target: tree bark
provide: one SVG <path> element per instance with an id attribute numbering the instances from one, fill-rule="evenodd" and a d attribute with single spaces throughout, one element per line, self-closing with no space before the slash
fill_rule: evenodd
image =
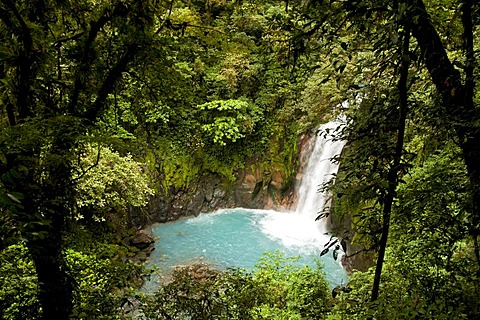
<path id="1" fill-rule="evenodd" d="M 75 145 L 74 134 L 67 131 L 76 129 L 72 126 L 67 129 L 65 124 L 57 131 L 50 150 L 53 159 L 44 163 L 42 167 L 43 178 L 39 182 L 34 175 L 28 175 L 28 184 L 33 187 L 26 190 L 26 195 L 35 199 L 26 206 L 26 220 L 33 222 L 29 228 L 25 230 L 25 236 L 28 240 L 27 245 L 30 254 L 34 262 L 38 280 L 38 297 L 42 310 L 42 319 L 69 319 L 73 309 L 73 291 L 72 282 L 62 253 L 63 245 L 62 235 L 66 227 L 66 223 L 71 216 L 74 198 L 74 186 L 71 182 L 72 168 L 71 170 L 72 149 Z M 40 158 L 40 154 L 35 157 Z"/>
<path id="2" fill-rule="evenodd" d="M 63 261 L 61 251 L 61 237 L 60 232 L 51 232 L 42 239 L 37 239 L 32 241 L 28 241 L 27 245 L 30 254 L 34 262 L 39 284 L 38 291 L 38 298 L 42 308 L 42 319 L 53 319 L 68 320 L 72 311 L 72 290 L 73 292 L 72 284 L 66 272 L 66 268 Z"/>
<path id="3" fill-rule="evenodd" d="M 466 56 L 465 81 L 463 85 L 460 73 L 453 65 L 449 59 L 444 46 L 433 24 L 422 0 L 409 0 L 410 18 L 409 22 L 412 32 L 418 43 L 425 63 L 433 82 L 442 98 L 443 106 L 448 117 L 448 122 L 455 131 L 462 151 L 470 183 L 472 199 L 472 226 L 470 231 L 474 240 L 474 244 L 478 243 L 480 214 L 480 132 L 477 123 L 480 119 L 480 110 L 476 108 L 473 101 L 474 87 L 473 68 L 475 64 L 473 52 L 473 25 L 472 16 L 473 0 L 465 0 L 462 9 L 462 21 L 464 29 L 464 48 Z M 478 244 L 474 248 L 480 270 L 480 254 Z"/>

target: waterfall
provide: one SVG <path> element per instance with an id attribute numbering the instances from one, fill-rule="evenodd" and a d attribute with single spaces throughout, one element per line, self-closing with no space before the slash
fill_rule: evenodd
<path id="1" fill-rule="evenodd" d="M 314 221 L 323 210 L 327 210 L 330 204 L 329 195 L 320 190 L 323 185 L 331 179 L 338 169 L 338 164 L 330 160 L 340 154 L 344 146 L 344 141 L 333 139 L 333 134 L 340 124 L 336 120 L 319 126 L 318 133 L 315 137 L 313 149 L 308 159 L 304 173 L 298 191 L 298 200 L 295 213 L 305 216 Z M 320 221 L 318 227 L 322 233 L 326 232 L 324 222 Z"/>
<path id="2" fill-rule="evenodd" d="M 344 141 L 334 141 L 332 134 L 339 125 L 339 122 L 333 121 L 319 127 L 317 136 L 315 138 L 313 149 L 308 159 L 301 183 L 298 191 L 299 197 L 296 210 L 288 212 L 273 212 L 265 217 L 260 223 L 262 227 L 263 232 L 272 238 L 279 239 L 286 247 L 297 247 L 300 251 L 305 250 L 314 250 L 323 249 L 325 244 L 329 242 L 331 238 L 327 233 L 325 221 L 315 221 L 316 217 L 329 205 L 329 196 L 319 191 L 323 184 L 332 178 L 337 171 L 338 165 L 330 160 L 340 153 L 344 145 Z"/>
<path id="3" fill-rule="evenodd" d="M 324 221 L 315 221 L 316 216 L 329 204 L 328 196 L 318 191 L 322 184 L 331 179 L 339 167 L 329 159 L 341 152 L 344 142 L 332 140 L 332 134 L 338 126 L 338 121 L 319 126 L 317 135 L 310 140 L 313 144 L 304 155 L 308 156 L 299 189 L 299 200 L 295 211 L 252 210 L 239 208 L 222 210 L 155 226 L 152 231 L 161 238 L 151 256 L 152 261 L 162 270 L 168 270 L 176 266 L 200 262 L 225 267 L 234 266 L 250 269 L 257 263 L 261 253 L 279 250 L 289 256 L 300 256 L 302 263 L 313 265 L 315 260 L 321 257 L 326 277 L 332 288 L 344 284 L 349 280 L 341 264 L 341 248 L 327 232 Z M 152 280 L 146 283 L 146 291 L 153 290 L 163 279 L 153 276 Z"/>

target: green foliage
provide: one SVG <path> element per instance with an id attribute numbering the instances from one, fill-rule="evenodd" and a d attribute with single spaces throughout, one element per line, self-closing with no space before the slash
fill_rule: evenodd
<path id="1" fill-rule="evenodd" d="M 133 294 L 133 287 L 135 282 L 139 280 L 142 274 L 140 266 L 128 261 L 122 261 L 121 259 L 124 254 L 121 248 L 116 245 L 110 244 L 99 244 L 86 252 L 69 249 L 65 250 L 65 260 L 76 283 L 76 287 L 74 291 L 74 307 L 72 317 L 74 319 L 120 319 L 120 309 L 126 298 Z"/>
<path id="2" fill-rule="evenodd" d="M 356 272 L 351 279 L 347 289 L 340 295 L 332 312 L 331 319 L 338 319 L 342 316 L 358 319 L 406 319 L 418 317 L 425 319 L 475 319 L 479 313 L 477 299 L 479 292 L 479 283 L 471 234 L 473 229 L 470 184 L 460 148 L 449 139 L 451 132 L 437 129 L 432 118 L 425 119 L 422 115 L 416 115 L 409 124 L 404 162 L 409 162 L 408 173 L 402 176 L 397 191 L 389 240 L 389 247 L 382 275 L 379 300 L 375 303 L 369 302 L 374 270 L 370 270 L 366 273 Z M 389 116 L 387 112 L 379 119 L 379 112 L 390 111 L 384 103 L 384 110 L 370 109 L 364 116 L 362 105 L 354 116 L 358 117 L 350 128 L 355 135 L 344 154 L 345 158 L 337 178 L 341 181 L 335 186 L 339 200 L 335 202 L 337 213 L 349 213 L 356 233 L 352 241 L 369 246 L 377 242 L 382 191 L 387 187 L 383 183 L 389 163 L 382 160 L 392 147 L 388 140 Z M 422 103 L 415 107 L 427 107 Z"/>
<path id="3" fill-rule="evenodd" d="M 20 230 L 16 227 L 15 220 L 19 214 L 21 214 L 23 207 L 21 201 L 23 198 L 22 194 L 14 192 L 10 192 L 4 188 L 3 181 L 0 181 L 0 205 L 1 209 L 0 220 L 0 249 L 7 248 L 10 244 L 15 243 L 20 236 Z M 18 174 L 14 169 L 1 177 L 1 180 L 16 179 L 18 178 Z"/>
<path id="4" fill-rule="evenodd" d="M 5 320 L 24 319 L 39 319 L 38 311 L 39 309 L 39 303 L 37 299 L 36 291 L 38 284 L 33 262 L 28 256 L 26 247 L 20 244 L 16 244 L 8 247 L 0 251 L 0 318 Z"/>
<path id="5" fill-rule="evenodd" d="M 200 110 L 204 112 L 199 115 L 203 123 L 201 127 L 204 132 L 212 139 L 214 143 L 224 146 L 229 142 L 231 143 L 252 133 L 255 128 L 256 123 L 261 119 L 262 112 L 260 108 L 251 103 L 241 100 L 219 100 L 210 102 L 196 106 Z"/>
<path id="6" fill-rule="evenodd" d="M 167 194 L 171 188 L 180 188 L 185 187 L 200 176 L 201 164 L 201 159 L 199 159 L 198 151 L 190 150 L 178 141 L 174 142 L 167 138 L 163 137 L 159 137 L 152 145 L 151 149 L 147 151 L 146 160 L 149 172 L 157 172 L 159 185 L 158 190 Z"/>
<path id="7" fill-rule="evenodd" d="M 163 7 L 155 1 L 34 1 L 19 0 L 0 2 L 0 97 L 0 105 L 2 116 L 0 131 L 0 143 L 2 151 L 0 173 L 3 178 L 14 172 L 21 173 L 17 179 L 3 180 L 1 191 L 23 195 L 20 207 L 9 206 L 8 210 L 4 210 L 3 200 L 0 215 L 8 211 L 6 220 L 15 231 L 11 236 L 26 240 L 35 267 L 49 272 L 37 272 L 38 282 L 42 284 L 36 288 L 42 307 L 41 317 L 45 319 L 66 319 L 71 312 L 71 289 L 67 277 L 68 269 L 63 262 L 62 247 L 62 235 L 75 210 L 75 196 L 73 170 L 79 143 L 94 135 L 95 125 L 108 104 L 108 97 L 123 88 L 122 75 L 136 64 L 134 60 L 151 48 Z M 97 196 L 84 190 L 82 201 L 88 201 Z M 102 189 L 91 181 L 90 185 Z"/>
<path id="8" fill-rule="evenodd" d="M 174 273 L 170 282 L 160 287 L 154 296 L 147 297 L 143 311 L 148 319 L 274 319 L 324 319 L 329 301 L 329 289 L 320 266 L 315 269 L 308 267 L 301 267 L 294 264 L 296 259 L 285 258 L 279 252 L 272 254 L 265 254 L 254 271 L 249 272 L 242 270 L 215 271 L 204 265 L 197 265 L 177 269 Z"/>
<path id="9" fill-rule="evenodd" d="M 480 314 L 480 310 L 477 302 L 479 293 L 480 280 L 476 271 L 476 260 L 470 235 L 473 230 L 470 186 L 460 149 L 451 143 L 446 143 L 427 157 L 420 167 L 412 169 L 411 174 L 405 177 L 405 184 L 399 188 L 399 201 L 396 209 L 398 213 L 397 221 L 393 230 L 395 245 L 392 249 L 395 259 L 402 262 L 397 269 L 411 282 L 410 286 L 417 288 L 420 296 L 428 304 L 438 302 L 443 304 L 445 310 L 453 309 L 461 312 L 463 317 L 476 318 Z"/>
<path id="10" fill-rule="evenodd" d="M 468 237 L 468 232 L 471 228 L 471 205 L 470 184 L 467 177 L 465 165 L 461 159 L 461 152 L 457 146 L 449 143 L 436 150 L 423 161 L 421 166 L 412 169 L 409 175 L 405 176 L 405 183 L 400 186 L 398 192 L 399 202 L 397 206 L 399 213 L 398 221 L 404 227 L 412 227 L 414 232 L 420 231 L 426 239 L 438 233 L 442 234 L 442 239 L 448 247 L 456 241 Z M 439 239 L 432 239 L 430 245 L 439 244 Z"/>
<path id="11" fill-rule="evenodd" d="M 211 319 L 212 317 L 227 318 L 228 310 L 228 305 L 224 299 L 221 290 L 225 289 L 226 284 L 220 272 L 210 269 L 205 266 L 198 265 L 178 269 L 173 275 L 170 283 L 159 288 L 148 304 L 152 307 L 143 310 L 148 319 Z"/>
<path id="12" fill-rule="evenodd" d="M 123 156 L 106 147 L 94 147 L 88 144 L 83 152 L 74 179 L 78 180 L 76 186 L 77 195 L 76 202 L 79 209 L 76 219 L 83 219 L 82 213 L 89 212 L 97 220 L 103 220 L 106 213 L 113 211 L 121 211 L 125 210 L 130 206 L 136 207 L 143 206 L 147 203 L 148 196 L 152 195 L 153 191 L 149 186 L 149 182 L 148 178 L 142 169 L 141 164 L 133 160 L 130 154 Z"/>
<path id="13" fill-rule="evenodd" d="M 256 286 L 260 288 L 264 295 L 259 301 L 257 306 L 253 311 L 254 319 L 323 319 L 328 308 L 330 292 L 327 283 L 321 270 L 320 264 L 318 264 L 316 269 L 306 266 L 301 267 L 295 264 L 296 258 L 286 258 L 278 252 L 272 253 L 266 253 L 257 265 L 254 274 L 253 280 Z"/>
<path id="14" fill-rule="evenodd" d="M 350 277 L 348 287 L 336 298 L 335 305 L 328 319 L 352 318 L 359 319 L 413 319 L 417 318 L 426 319 L 472 319 L 476 316 L 465 308 L 469 299 L 471 304 L 475 298 L 475 294 L 471 295 L 473 287 L 468 285 L 463 278 L 460 282 L 452 283 L 450 278 L 452 275 L 437 267 L 420 255 L 415 255 L 413 251 L 402 254 L 401 250 L 412 245 L 401 246 L 393 252 L 389 250 L 385 261 L 380 288 L 381 294 L 376 302 L 370 302 L 370 293 L 374 275 L 374 267 L 367 272 L 356 272 Z"/>
<path id="15" fill-rule="evenodd" d="M 346 112 L 346 123 L 343 127 L 338 137 L 348 142 L 345 149 L 340 158 L 340 168 L 335 181 L 335 185 L 331 186 L 334 191 L 334 214 L 341 218 L 347 216 L 351 217 L 352 227 L 356 232 L 354 241 L 358 241 L 361 237 L 364 245 L 368 247 L 378 242 L 381 225 L 381 210 L 387 194 L 388 186 L 388 175 L 393 163 L 392 159 L 395 149 L 398 113 L 397 95 L 394 90 L 375 88 L 362 99 L 358 106 L 354 104 Z M 408 167 L 408 157 L 402 159 L 399 175 L 403 177 Z"/>
<path id="16" fill-rule="evenodd" d="M 120 245 L 110 244 L 99 241 L 98 236 L 77 228 L 63 253 L 66 262 L 69 268 L 69 272 L 74 284 L 74 308 L 70 319 L 120 319 L 120 308 L 127 298 L 131 296 L 143 275 L 143 267 L 127 260 L 131 253 L 129 248 Z M 37 296 L 37 290 L 38 282 L 33 262 L 24 245 L 18 244 L 7 247 L 0 252 L 0 319 L 10 320 L 17 319 L 40 319 L 40 306 Z"/>
<path id="17" fill-rule="evenodd" d="M 382 275 L 379 300 L 375 303 L 369 302 L 374 270 L 370 270 L 366 273 L 356 272 L 347 287 L 337 300 L 330 319 L 350 318 L 361 319 L 408 319 L 412 318 L 433 319 L 475 319 L 479 313 L 478 305 L 479 281 L 476 271 L 476 261 L 470 236 L 473 229 L 470 184 L 460 148 L 449 139 L 451 133 L 437 128 L 433 119 L 416 114 L 407 131 L 407 141 L 404 161 L 408 161 L 408 174 L 403 174 L 397 191 L 389 240 L 389 247 Z M 378 206 L 381 202 L 382 189 L 387 187 L 381 183 L 385 177 L 389 162 L 382 162 L 382 156 L 392 150 L 388 142 L 388 113 L 383 115 L 384 119 L 378 117 L 377 109 L 371 109 L 363 116 L 361 106 L 355 122 L 351 128 L 358 128 L 354 136 L 359 140 L 353 140 L 345 152 L 339 179 L 336 207 L 337 212 L 349 212 L 352 216 L 352 225 L 356 233 L 353 240 L 368 245 L 378 242 L 379 214 Z M 431 109 L 433 101 L 425 101 Z M 428 107 L 420 103 L 415 107 Z M 375 198 L 380 196 L 380 200 L 375 203 Z M 341 189 L 346 186 L 352 189 Z M 419 93 L 416 98 L 423 96 Z M 380 112 L 390 110 L 386 108 Z"/>
<path id="18" fill-rule="evenodd" d="M 231 184 L 235 179 L 234 173 L 251 157 L 261 155 L 266 167 L 279 162 L 291 176 L 292 169 L 291 142 L 296 139 L 299 132 L 292 132 L 291 127 L 308 129 L 320 121 L 313 117 L 314 110 L 305 103 L 299 113 L 287 113 L 289 108 L 295 109 L 297 96 L 304 86 L 300 83 L 306 75 L 297 77 L 288 75 L 291 59 L 284 59 L 289 49 L 286 45 L 288 31 L 281 29 L 288 16 L 282 5 L 275 3 L 253 3 L 248 1 L 240 4 L 213 2 L 208 5 L 175 3 L 168 14 L 167 30 L 161 32 L 156 46 L 138 61 L 139 67 L 131 70 L 120 79 L 122 86 L 109 95 L 104 109 L 97 124 L 109 135 L 131 140 L 144 146 L 145 160 L 158 182 L 154 188 L 167 194 L 176 188 L 184 188 L 207 172 L 218 174 L 226 184 Z M 305 113 L 309 114 L 308 124 L 299 127 L 293 122 Z M 278 146 L 274 152 L 266 152 L 269 145 Z M 288 146 L 281 141 L 287 134 Z M 305 70 L 296 67 L 299 74 Z M 308 64 L 305 58 L 302 63 Z"/>

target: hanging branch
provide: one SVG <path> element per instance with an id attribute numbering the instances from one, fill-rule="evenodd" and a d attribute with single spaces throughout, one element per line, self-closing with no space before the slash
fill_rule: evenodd
<path id="1" fill-rule="evenodd" d="M 87 111 L 83 116 L 87 121 L 94 122 L 97 116 L 103 108 L 105 101 L 109 94 L 113 91 L 114 85 L 124 71 L 126 71 L 127 65 L 132 61 L 139 50 L 140 44 L 134 43 L 128 46 L 125 53 L 107 75 L 103 83 L 98 92 L 97 98 Z"/>
<path id="2" fill-rule="evenodd" d="M 22 43 L 23 47 L 19 52 L 17 64 L 18 80 L 16 93 L 16 97 L 18 108 L 19 119 L 25 119 L 31 115 L 30 104 L 31 86 L 33 70 L 32 66 L 34 61 L 33 48 L 33 40 L 30 29 L 13 2 L 9 0 L 2 0 L 2 2 L 13 14 L 13 15 L 21 27 L 17 30 L 14 26 L 6 10 L 1 10 L 0 18 L 6 23 L 6 25 L 13 29 L 12 32 L 18 36 Z"/>
<path id="3" fill-rule="evenodd" d="M 85 170 L 81 165 L 81 154 L 79 153 L 77 162 L 77 166 L 81 169 L 81 173 L 78 177 L 71 179 L 70 185 L 72 186 L 76 184 L 75 183 L 84 177 L 89 171 L 98 166 L 100 160 L 101 154 L 101 147 L 102 146 L 98 145 L 98 148 L 95 162 L 87 168 Z"/>
<path id="4" fill-rule="evenodd" d="M 85 73 L 88 69 L 90 65 L 91 61 L 91 52 L 93 44 L 98 34 L 103 27 L 116 16 L 126 16 L 128 12 L 124 5 L 120 3 L 111 11 L 106 10 L 100 18 L 96 21 L 90 22 L 90 30 L 88 33 L 88 37 L 85 42 L 81 59 L 80 58 L 79 67 L 76 73 L 74 87 L 72 95 L 68 108 L 70 114 L 75 114 L 75 109 L 77 105 L 80 92 L 84 89 L 84 82 L 80 79 L 82 79 L 82 73 Z M 81 36 L 85 33 L 81 33 L 80 36 Z"/>

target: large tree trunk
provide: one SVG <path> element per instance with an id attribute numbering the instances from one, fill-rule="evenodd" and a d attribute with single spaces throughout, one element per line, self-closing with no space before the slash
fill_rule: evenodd
<path id="1" fill-rule="evenodd" d="M 43 198 L 34 210 L 49 211 L 49 223 L 44 226 L 39 226 L 40 231 L 44 231 L 44 237 L 37 237 L 28 243 L 28 247 L 35 264 L 39 285 L 38 297 L 42 306 L 42 319 L 69 319 L 73 306 L 72 296 L 73 289 L 67 266 L 65 265 L 62 253 L 63 242 L 62 237 L 67 221 L 72 215 L 74 196 L 74 186 L 72 182 L 71 153 L 74 143 L 68 128 L 60 129 L 50 148 L 54 159 L 43 169 L 44 175 L 41 185 L 41 194 Z"/>
<path id="2" fill-rule="evenodd" d="M 37 294 L 42 310 L 41 319 L 68 319 L 72 311 L 72 285 L 69 279 L 68 270 L 63 260 L 62 251 L 62 234 L 65 228 L 65 224 L 71 212 L 71 195 L 72 185 L 70 181 L 70 168 L 67 157 L 60 161 L 54 161 L 46 170 L 40 169 L 40 154 L 27 150 L 19 156 L 7 155 L 7 165 L 0 168 L 1 175 L 16 172 L 13 179 L 6 179 L 3 186 L 10 192 L 22 194 L 21 205 L 16 213 L 21 222 L 22 237 L 26 239 L 26 244 L 30 255 L 34 262 L 39 285 Z M 63 153 L 57 153 L 59 159 L 67 156 Z M 38 176 L 38 171 L 42 171 L 42 178 L 40 183 Z M 24 161 L 27 157 L 29 161 Z"/>
<path id="3" fill-rule="evenodd" d="M 463 136 L 463 141 L 460 143 L 462 150 L 471 186 L 472 200 L 472 209 L 473 213 L 472 222 L 472 227 L 470 231 L 473 238 L 475 254 L 480 271 L 480 250 L 478 242 L 478 238 L 480 231 L 479 222 L 480 224 L 480 132 L 472 130 L 465 132 L 458 132 L 461 140 Z"/>
<path id="4" fill-rule="evenodd" d="M 459 136 L 464 138 L 460 141 L 471 183 L 473 199 L 473 211 L 474 213 L 472 222 L 473 226 L 471 231 L 473 239 L 476 258 L 480 269 L 480 250 L 478 242 L 478 238 L 480 231 L 480 160 L 480 128 L 477 127 L 476 120 L 480 118 L 480 111 L 476 112 L 473 99 L 475 94 L 475 83 L 474 74 L 475 64 L 474 45 L 473 22 L 472 14 L 474 7 L 473 0 L 464 0 L 462 8 L 462 22 L 464 30 L 463 34 L 465 57 L 466 55 L 465 78 L 465 99 L 466 109 L 472 111 L 472 122 L 465 132 L 459 132 Z"/>
<path id="5" fill-rule="evenodd" d="M 23 203 L 24 207 L 23 218 L 27 226 L 23 235 L 27 240 L 26 244 L 34 263 L 39 284 L 37 294 L 42 310 L 41 315 L 42 319 L 69 319 L 73 306 L 73 289 L 67 266 L 64 261 L 62 252 L 63 246 L 62 236 L 65 229 L 67 220 L 72 216 L 74 186 L 71 181 L 71 151 L 74 144 L 71 140 L 68 130 L 60 128 L 57 138 L 53 140 L 50 149 L 50 158 L 42 159 L 41 154 L 25 151 L 32 160 L 28 173 L 24 176 L 21 184 L 24 197 Z M 23 165 L 22 161 L 13 160 L 13 164 Z"/>
<path id="6" fill-rule="evenodd" d="M 42 307 L 42 319 L 58 319 L 63 320 L 69 319 L 72 309 L 72 284 L 66 272 L 61 253 L 61 235 L 57 232 L 50 232 L 47 236 L 42 239 L 38 239 L 28 242 L 27 246 L 34 262 L 39 283 L 38 294 L 38 298 Z"/>
<path id="7" fill-rule="evenodd" d="M 474 65 L 473 46 L 473 25 L 471 13 L 473 6 L 473 0 L 464 0 L 462 20 L 464 30 L 464 38 L 466 59 L 465 76 L 465 84 L 463 84 L 460 73 L 453 65 L 449 59 L 440 37 L 433 25 L 422 0 L 409 0 L 412 32 L 417 40 L 421 50 L 423 59 L 437 89 L 442 98 L 443 106 L 448 117 L 447 121 L 456 132 L 463 155 L 471 187 L 473 219 L 470 231 L 474 241 L 476 258 L 480 269 L 480 254 L 478 244 L 480 213 L 480 131 L 477 124 L 480 119 L 480 112 L 473 103 L 474 89 L 473 69 Z"/>

